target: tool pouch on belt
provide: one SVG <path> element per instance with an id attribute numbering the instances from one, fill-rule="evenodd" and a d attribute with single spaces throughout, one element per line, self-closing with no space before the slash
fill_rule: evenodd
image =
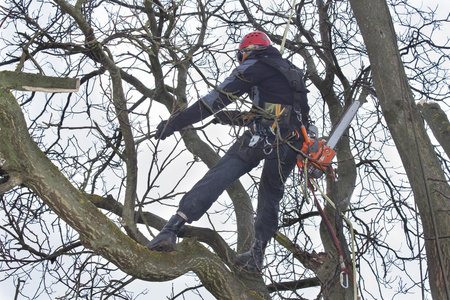
<path id="1" fill-rule="evenodd" d="M 298 119 L 297 113 L 294 111 L 294 107 L 291 105 L 286 105 L 266 102 L 264 106 L 264 110 L 262 114 L 261 124 L 264 126 L 267 126 L 271 128 L 274 133 L 278 129 L 281 133 L 283 137 L 286 134 L 290 134 L 294 131 L 300 129 L 301 124 Z"/>

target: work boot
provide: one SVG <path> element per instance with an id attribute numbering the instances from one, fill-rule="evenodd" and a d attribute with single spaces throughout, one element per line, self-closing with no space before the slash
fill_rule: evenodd
<path id="1" fill-rule="evenodd" d="M 153 240 L 149 242 L 146 246 L 149 250 L 156 251 L 165 252 L 174 251 L 176 242 L 177 235 L 180 230 L 187 221 L 180 216 L 181 215 L 175 214 L 170 219 L 157 236 Z"/>
<path id="2" fill-rule="evenodd" d="M 251 272 L 261 272 L 263 265 L 264 256 L 266 245 L 267 247 L 267 243 L 256 239 L 255 240 L 251 249 L 243 254 L 237 255 L 236 260 L 236 264 L 246 269 Z"/>

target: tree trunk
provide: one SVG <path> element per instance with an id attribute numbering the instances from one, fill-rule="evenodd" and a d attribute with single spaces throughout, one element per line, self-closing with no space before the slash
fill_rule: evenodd
<path id="1" fill-rule="evenodd" d="M 419 111 L 413 97 L 398 50 L 397 40 L 389 10 L 385 0 L 349 0 L 363 36 L 371 64 L 373 79 L 377 94 L 384 116 L 401 158 L 414 194 L 414 198 L 419 211 L 423 227 L 431 291 L 434 299 L 450 299 L 449 285 L 450 279 L 450 203 L 449 198 L 450 188 L 422 121 Z"/>

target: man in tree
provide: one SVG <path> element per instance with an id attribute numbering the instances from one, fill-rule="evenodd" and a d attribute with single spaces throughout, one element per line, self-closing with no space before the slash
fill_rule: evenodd
<path id="1" fill-rule="evenodd" d="M 272 46 L 270 39 L 262 32 L 257 31 L 247 34 L 239 45 L 237 56 L 240 64 L 218 88 L 202 98 L 190 107 L 166 121 L 162 121 L 157 127 L 156 137 L 163 139 L 188 126 L 215 114 L 217 122 L 231 123 L 230 121 L 249 126 L 249 130 L 241 136 L 214 167 L 210 169 L 200 181 L 181 199 L 178 210 L 161 231 L 147 246 L 150 250 L 163 251 L 173 251 L 177 234 L 184 224 L 196 221 L 207 211 L 225 189 L 234 181 L 257 166 L 262 159 L 264 162 L 259 189 L 257 210 L 255 224 L 255 238 L 251 250 L 237 256 L 236 263 L 252 272 L 262 271 L 265 247 L 277 230 L 279 203 L 283 195 L 285 180 L 296 165 L 298 152 L 293 149 L 300 149 L 304 140 L 300 133 L 301 124 L 307 124 L 309 109 L 306 95 L 307 91 L 301 76 L 301 71 L 283 58 L 278 50 Z M 222 110 L 235 99 L 246 93 L 252 101 L 253 110 L 237 121 L 232 113 Z"/>

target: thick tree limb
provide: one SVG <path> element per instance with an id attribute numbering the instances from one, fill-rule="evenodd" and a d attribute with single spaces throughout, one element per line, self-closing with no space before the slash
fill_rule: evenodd
<path id="1" fill-rule="evenodd" d="M 23 183 L 22 182 L 21 178 L 16 176 L 12 176 L 8 175 L 5 180 L 0 180 L 0 195 L 3 194 L 17 186 L 18 186 Z"/>
<path id="2" fill-rule="evenodd" d="M 228 245 L 218 233 L 210 229 L 197 227 L 186 225 L 181 230 L 177 236 L 184 238 L 187 237 L 194 238 L 209 245 L 217 254 L 229 267 L 233 267 L 235 259 L 235 253 Z M 123 205 L 111 196 L 103 197 L 96 195 L 91 195 L 85 194 L 86 197 L 97 207 L 108 211 L 120 216 L 122 215 Z M 141 215 L 137 212 L 135 213 L 140 215 L 136 218 L 137 223 L 145 223 L 154 228 L 161 230 L 168 221 L 150 212 L 143 212 Z"/>
<path id="3" fill-rule="evenodd" d="M 45 75 L 8 71 L 0 71 L 0 88 L 9 90 L 11 89 L 23 91 L 31 91 L 50 92 L 54 93 L 59 92 L 74 92 L 78 91 L 80 84 L 80 80 L 76 78 L 66 78 L 43 76 Z"/>
<path id="4" fill-rule="evenodd" d="M 450 123 L 448 118 L 445 112 L 440 108 L 439 104 L 435 102 L 429 103 L 422 101 L 418 104 L 418 108 L 422 114 L 423 117 L 429 126 L 433 133 L 435 137 L 444 150 L 446 154 L 450 157 Z"/>

